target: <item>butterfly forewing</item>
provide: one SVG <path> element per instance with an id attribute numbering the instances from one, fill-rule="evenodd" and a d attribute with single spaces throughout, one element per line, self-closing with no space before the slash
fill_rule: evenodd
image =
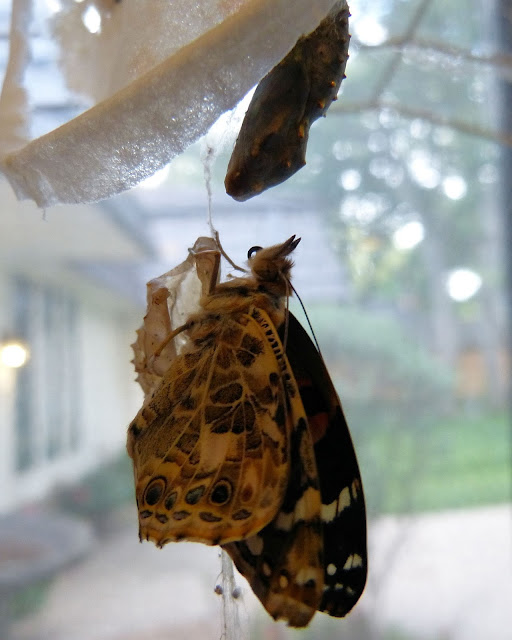
<path id="1" fill-rule="evenodd" d="M 322 500 L 322 513 L 325 580 L 323 597 L 319 609 L 337 617 L 342 617 L 350 611 L 363 592 L 367 574 L 367 545 L 365 504 L 359 467 L 349 431 L 340 402 L 322 358 L 306 332 L 290 312 L 288 322 L 288 336 L 287 355 L 296 378 L 313 440 Z"/>
<path id="2" fill-rule="evenodd" d="M 279 383 L 281 376 L 277 359 L 271 343 L 257 322 L 245 313 L 223 318 L 203 319 L 196 334 L 195 349 L 176 358 L 163 378 L 161 385 L 137 415 L 129 429 L 128 450 L 134 461 L 141 537 L 161 544 L 183 538 L 214 544 L 253 535 L 274 517 L 281 504 L 288 478 L 289 461 L 283 390 Z"/>

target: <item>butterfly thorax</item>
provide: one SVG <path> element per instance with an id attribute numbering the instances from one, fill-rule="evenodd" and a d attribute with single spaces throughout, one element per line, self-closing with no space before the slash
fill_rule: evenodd
<path id="1" fill-rule="evenodd" d="M 252 274 L 246 277 L 234 279 L 217 285 L 210 294 L 203 297 L 199 303 L 204 311 L 191 317 L 188 323 L 190 336 L 194 339 L 198 324 L 208 323 L 208 318 L 219 321 L 222 317 L 231 314 L 235 315 L 249 313 L 252 308 L 257 308 L 266 312 L 276 328 L 280 328 L 285 320 L 286 300 L 291 288 L 290 281 L 290 273 L 293 263 L 287 256 L 291 253 L 299 242 L 293 237 L 285 243 L 256 251 L 249 260 L 249 264 Z"/>
<path id="2" fill-rule="evenodd" d="M 217 317 L 217 321 L 222 317 L 249 313 L 251 309 L 255 307 L 261 309 L 267 313 L 276 327 L 280 327 L 284 321 L 286 302 L 284 295 L 277 295 L 264 285 L 259 285 L 248 278 L 242 285 L 239 278 L 235 286 L 228 282 L 217 286 L 213 293 L 202 299 L 201 304 L 204 311 L 199 313 L 190 319 L 191 324 L 197 321 L 203 322 L 207 317 Z"/>

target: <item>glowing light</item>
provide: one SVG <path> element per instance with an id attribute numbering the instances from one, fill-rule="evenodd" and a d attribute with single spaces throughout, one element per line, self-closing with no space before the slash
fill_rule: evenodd
<path id="1" fill-rule="evenodd" d="M 467 191 L 467 184 L 463 177 L 458 175 L 451 175 L 443 179 L 442 183 L 442 187 L 443 191 L 447 197 L 453 200 L 460 200 L 466 195 Z"/>
<path id="2" fill-rule="evenodd" d="M 360 186 L 362 178 L 360 172 L 354 169 L 350 169 L 341 173 L 339 180 L 339 182 L 343 189 L 350 191 L 356 190 Z"/>
<path id="3" fill-rule="evenodd" d="M 388 29 L 370 15 L 359 19 L 355 22 L 354 31 L 359 41 L 363 44 L 369 46 L 377 46 L 383 43 L 388 37 Z"/>
<path id="4" fill-rule="evenodd" d="M 5 366 L 11 368 L 18 368 L 23 366 L 27 362 L 29 355 L 28 349 L 20 342 L 11 341 L 13 342 L 7 342 L 0 346 L 0 362 Z"/>
<path id="5" fill-rule="evenodd" d="M 439 172 L 435 165 L 434 160 L 430 154 L 422 150 L 414 150 L 411 154 L 408 164 L 408 169 L 413 180 L 422 187 L 426 189 L 433 189 L 439 185 L 441 177 Z"/>
<path id="6" fill-rule="evenodd" d="M 46 0 L 47 10 L 48 9 L 49 13 L 53 15 L 61 11 L 63 9 L 59 0 Z"/>
<path id="7" fill-rule="evenodd" d="M 400 250 L 410 250 L 423 241 L 425 234 L 424 225 L 420 222 L 416 221 L 412 221 L 405 224 L 394 232 L 392 240 L 395 247 Z"/>
<path id="8" fill-rule="evenodd" d="M 82 15 L 82 21 L 84 25 L 89 32 L 93 34 L 99 33 L 101 30 L 101 21 L 102 23 L 101 15 L 95 6 L 89 5 L 85 10 Z"/>
<path id="9" fill-rule="evenodd" d="M 339 214 L 341 219 L 353 220 L 363 225 L 370 224 L 386 210 L 390 207 L 387 199 L 379 194 L 372 193 L 368 193 L 363 196 L 359 196 L 354 194 L 348 195 L 341 202 Z"/>
<path id="10" fill-rule="evenodd" d="M 466 301 L 473 297 L 478 291 L 482 284 L 482 279 L 479 274 L 471 270 L 462 268 L 454 270 L 448 275 L 446 282 L 446 287 L 449 297 L 458 302 Z"/>

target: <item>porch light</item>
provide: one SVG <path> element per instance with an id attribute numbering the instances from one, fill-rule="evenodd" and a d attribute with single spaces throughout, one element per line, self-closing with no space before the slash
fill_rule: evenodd
<path id="1" fill-rule="evenodd" d="M 25 365 L 29 358 L 29 348 L 20 340 L 10 339 L 0 342 L 0 362 L 3 366 L 11 368 L 19 368 Z"/>

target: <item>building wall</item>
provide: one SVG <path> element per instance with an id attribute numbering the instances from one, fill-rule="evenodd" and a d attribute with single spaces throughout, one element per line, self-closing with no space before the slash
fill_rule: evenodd
<path id="1" fill-rule="evenodd" d="M 130 343 L 135 339 L 135 330 L 142 314 L 109 294 L 87 286 L 56 287 L 37 280 L 0 272 L 0 333 L 26 333 L 25 338 L 32 351 L 31 359 L 23 369 L 9 369 L 0 365 L 0 513 L 43 498 L 54 488 L 73 481 L 85 472 L 123 450 L 127 425 L 140 406 L 143 397 L 134 380 Z M 28 321 L 19 323 L 20 295 L 23 300 L 22 315 Z"/>
<path id="2" fill-rule="evenodd" d="M 0 365 L 0 508 L 10 500 L 9 493 L 11 490 L 11 472 L 12 458 L 11 453 L 13 445 L 12 443 L 13 435 L 12 427 L 13 419 L 13 394 L 15 378 L 15 371 L 7 368 Z M 5 275 L 0 270 L 0 318 L 5 323 L 7 313 L 9 300 L 8 291 L 8 280 Z M 0 340 L 3 340 L 4 334 L 3 328 L 0 324 Z"/>

